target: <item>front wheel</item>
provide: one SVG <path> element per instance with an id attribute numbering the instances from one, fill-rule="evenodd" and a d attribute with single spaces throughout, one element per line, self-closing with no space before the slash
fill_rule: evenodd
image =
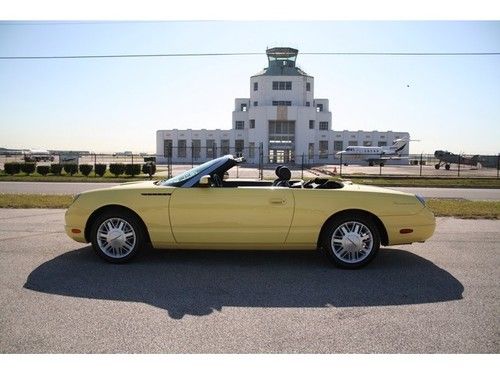
<path id="1" fill-rule="evenodd" d="M 117 210 L 102 213 L 94 222 L 91 229 L 91 240 L 94 251 L 102 258 L 111 263 L 123 263 L 131 259 L 144 245 L 144 235 L 140 224 L 135 216 L 127 212 Z"/>
<path id="2" fill-rule="evenodd" d="M 330 261 L 331 261 L 337 266 L 342 268 L 353 269 L 361 267 L 372 261 L 375 257 L 380 247 L 380 235 L 377 227 L 369 217 L 359 216 L 343 215 L 343 216 L 335 218 L 329 223 L 323 235 L 322 242 L 322 248 Z"/>

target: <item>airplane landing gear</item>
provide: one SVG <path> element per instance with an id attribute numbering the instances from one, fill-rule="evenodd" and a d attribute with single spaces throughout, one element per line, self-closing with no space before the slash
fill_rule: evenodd
<path id="1" fill-rule="evenodd" d="M 435 165 L 435 169 L 438 170 L 440 169 L 440 164 L 438 163 L 436 164 Z"/>
<path id="2" fill-rule="evenodd" d="M 445 167 L 446 170 L 450 170 L 450 166 L 451 168 L 450 164 L 446 164 Z"/>

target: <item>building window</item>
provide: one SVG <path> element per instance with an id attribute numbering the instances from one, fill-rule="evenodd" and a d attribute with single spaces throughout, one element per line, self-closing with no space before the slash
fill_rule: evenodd
<path id="1" fill-rule="evenodd" d="M 272 89 L 275 90 L 292 90 L 292 82 L 290 81 L 273 81 L 272 85 Z"/>
<path id="2" fill-rule="evenodd" d="M 255 157 L 255 142 L 250 142 L 249 145 L 249 151 L 248 156 L 251 160 L 252 159 Z"/>
<path id="3" fill-rule="evenodd" d="M 247 104 L 243 103 L 242 103 L 240 108 L 242 112 L 246 112 L 247 110 Z"/>
<path id="4" fill-rule="evenodd" d="M 308 159 L 310 159 L 310 160 L 314 159 L 314 143 L 309 143 L 308 148 Z"/>
<path id="5" fill-rule="evenodd" d="M 307 82 L 306 85 L 306 91 L 310 91 L 310 82 Z"/>
<path id="6" fill-rule="evenodd" d="M 236 121 L 235 124 L 235 129 L 238 130 L 243 130 L 244 128 L 244 121 Z"/>
<path id="7" fill-rule="evenodd" d="M 363 141 L 363 146 L 368 147 L 372 146 L 372 142 L 370 141 Z"/>
<path id="8" fill-rule="evenodd" d="M 253 89 L 254 91 L 258 91 L 258 82 L 254 82 L 253 85 Z"/>
<path id="9" fill-rule="evenodd" d="M 291 106 L 291 101 L 273 101 L 272 104 L 274 106 Z"/>
<path id="10" fill-rule="evenodd" d="M 193 159 L 199 159 L 201 155 L 201 140 L 197 139 L 196 140 L 192 140 L 192 155 Z"/>
<path id="11" fill-rule="evenodd" d="M 319 157 L 320 159 L 324 159 L 328 158 L 328 141 L 319 141 Z"/>
<path id="12" fill-rule="evenodd" d="M 186 152 L 187 144 L 186 140 L 178 140 L 178 145 L 177 154 L 178 158 L 185 158 L 186 156 Z"/>
<path id="13" fill-rule="evenodd" d="M 356 141 L 349 141 L 348 144 L 348 146 L 358 146 L 358 142 Z"/>
<path id="14" fill-rule="evenodd" d="M 242 156 L 242 155 L 244 148 L 244 140 L 242 139 L 238 139 L 236 140 L 235 141 L 235 152 L 237 157 Z"/>
<path id="15" fill-rule="evenodd" d="M 308 100 L 306 103 L 306 107 L 310 107 L 310 103 Z"/>
<path id="16" fill-rule="evenodd" d="M 228 139 L 224 139 L 222 140 L 221 141 L 221 155 L 226 155 L 230 153 L 229 147 L 230 148 L 229 144 L 229 140 Z"/>
<path id="17" fill-rule="evenodd" d="M 172 158 L 172 140 L 164 140 L 164 157 Z"/>
<path id="18" fill-rule="evenodd" d="M 258 101 L 254 101 L 253 104 L 255 107 L 258 106 Z"/>
<path id="19" fill-rule="evenodd" d="M 249 127 L 252 129 L 256 128 L 255 127 L 255 119 L 251 119 L 249 123 Z"/>
<path id="20" fill-rule="evenodd" d="M 322 112 L 323 110 L 323 104 L 317 104 L 316 107 L 316 112 Z"/>
<path id="21" fill-rule="evenodd" d="M 313 120 L 309 120 L 309 129 L 314 129 L 315 123 L 315 121 Z"/>
<path id="22" fill-rule="evenodd" d="M 342 151 L 343 149 L 343 141 L 334 141 L 334 151 Z"/>
<path id="23" fill-rule="evenodd" d="M 293 149 L 295 142 L 295 121 L 278 121 L 270 120 L 269 123 L 268 133 L 269 135 L 269 148 L 272 149 L 278 148 L 283 149 Z"/>
<path id="24" fill-rule="evenodd" d="M 329 126 L 328 122 L 322 122 L 324 121 L 320 122 L 319 123 L 319 130 L 328 130 Z"/>
<path id="25" fill-rule="evenodd" d="M 209 159 L 215 158 L 217 153 L 216 152 L 216 145 L 215 140 L 211 139 L 207 139 L 209 140 L 206 140 L 206 157 Z"/>
<path id="26" fill-rule="evenodd" d="M 387 146 L 387 142 L 383 141 L 379 141 L 378 144 L 379 147 L 382 147 Z"/>

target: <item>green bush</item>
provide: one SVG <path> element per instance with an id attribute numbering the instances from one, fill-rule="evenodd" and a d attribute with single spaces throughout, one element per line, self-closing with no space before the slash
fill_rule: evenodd
<path id="1" fill-rule="evenodd" d="M 139 164 L 126 164 L 125 167 L 125 174 L 131 176 L 135 176 L 140 174 L 141 172 L 141 165 Z"/>
<path id="2" fill-rule="evenodd" d="M 117 177 L 125 172 L 125 165 L 121 163 L 113 163 L 109 165 L 109 169 L 111 173 L 115 175 Z"/>
<path id="3" fill-rule="evenodd" d="M 71 175 L 72 176 L 78 172 L 78 165 L 73 163 L 67 163 L 69 164 L 64 164 L 63 168 L 66 173 Z"/>
<path id="4" fill-rule="evenodd" d="M 106 172 L 107 166 L 106 164 L 96 164 L 95 167 L 95 173 L 99 176 L 101 177 L 104 176 L 105 172 Z"/>
<path id="5" fill-rule="evenodd" d="M 44 165 L 40 165 L 36 167 L 36 172 L 41 175 L 44 176 L 46 176 L 50 171 L 50 166 Z"/>
<path id="6" fill-rule="evenodd" d="M 82 164 L 80 165 L 79 166 L 79 171 L 85 176 L 89 176 L 89 175 L 93 169 L 93 165 L 86 164 Z"/>
<path id="7" fill-rule="evenodd" d="M 150 177 L 156 173 L 156 164 L 153 162 L 148 162 L 142 165 L 142 173 L 149 175 Z"/>
<path id="8" fill-rule="evenodd" d="M 10 162 L 4 164 L 4 170 L 6 174 L 12 175 L 20 173 L 21 168 L 21 164 L 17 162 Z"/>
<path id="9" fill-rule="evenodd" d="M 24 163 L 20 164 L 20 168 L 22 172 L 28 175 L 29 175 L 35 172 L 35 169 L 36 163 L 29 162 L 31 163 Z"/>
<path id="10" fill-rule="evenodd" d="M 62 171 L 62 165 L 60 164 L 51 164 L 50 167 L 50 173 L 54 174 L 55 175 L 60 175 Z"/>

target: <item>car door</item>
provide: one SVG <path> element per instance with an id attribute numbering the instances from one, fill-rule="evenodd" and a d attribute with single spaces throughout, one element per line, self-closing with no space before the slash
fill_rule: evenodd
<path id="1" fill-rule="evenodd" d="M 183 244 L 277 244 L 284 243 L 290 227 L 294 208 L 294 200 L 292 192 L 287 188 L 259 187 L 235 187 L 231 188 L 213 187 L 176 188 L 170 199 L 169 212 L 172 229 L 176 242 Z"/>

